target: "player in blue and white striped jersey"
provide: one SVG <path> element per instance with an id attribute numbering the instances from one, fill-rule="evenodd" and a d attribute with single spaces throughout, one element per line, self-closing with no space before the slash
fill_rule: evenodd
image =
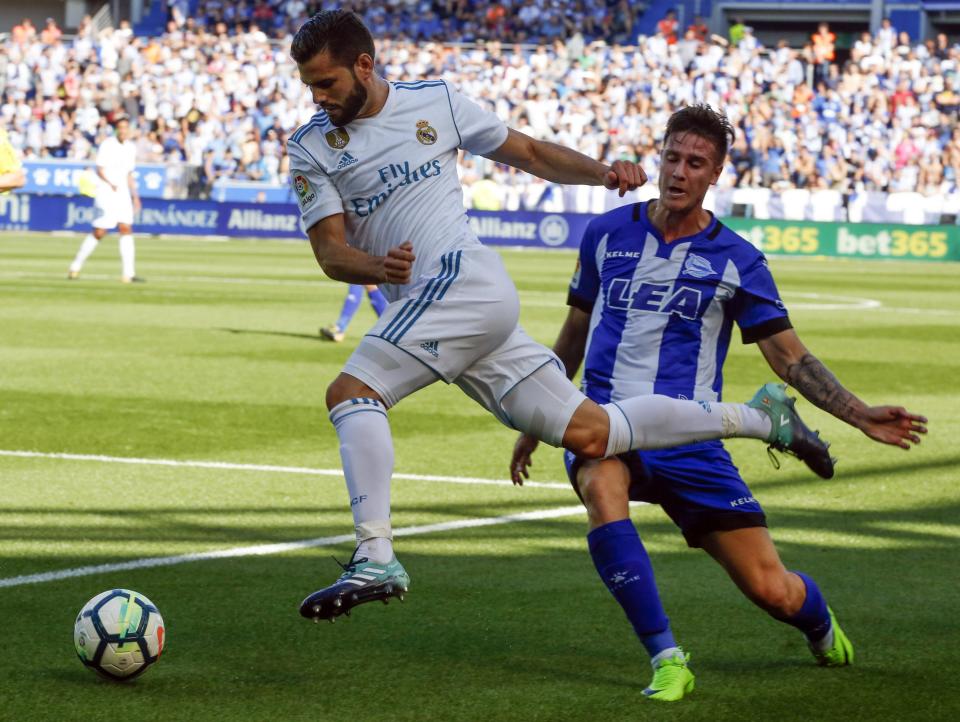
<path id="1" fill-rule="evenodd" d="M 707 190 L 719 177 L 733 132 L 727 120 L 705 105 L 678 110 L 667 122 L 657 200 L 616 209 L 592 221 L 585 232 L 567 301 L 571 308 L 554 348 L 571 379 L 583 361 L 583 391 L 601 405 L 651 393 L 698 401 L 708 409 L 721 399 L 723 365 L 735 323 L 745 343 L 756 343 L 773 370 L 816 405 L 861 430 L 876 441 L 906 448 L 923 434 L 925 419 L 896 406 L 869 407 L 851 393 L 803 346 L 793 328 L 763 254 L 701 207 Z M 596 569 L 625 612 L 651 657 L 655 677 L 643 694 L 655 700 L 677 701 L 693 689 L 694 679 L 675 640 L 659 597 L 649 558 L 628 513 L 629 499 L 660 504 L 681 530 L 690 546 L 703 548 L 721 564 L 745 595 L 775 618 L 801 629 L 820 665 L 839 666 L 853 662 L 853 650 L 812 578 L 785 569 L 769 536 L 764 513 L 719 440 L 661 450 L 633 451 L 602 459 L 585 459 L 568 450 L 565 457 L 570 479 L 587 508 L 590 526 L 588 544 Z M 514 483 L 523 484 L 537 440 L 523 434 L 516 445 L 510 467 Z M 782 387 L 767 383 L 754 400 L 760 405 L 781 394 Z"/>

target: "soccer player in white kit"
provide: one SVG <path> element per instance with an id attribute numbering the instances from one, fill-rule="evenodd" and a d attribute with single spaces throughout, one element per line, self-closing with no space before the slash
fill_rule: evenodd
<path id="1" fill-rule="evenodd" d="M 798 456 L 820 476 L 833 476 L 833 462 L 824 443 L 804 425 L 785 396 L 762 404 L 700 403 L 652 395 L 601 405 L 587 399 L 567 378 L 555 353 L 533 340 L 518 326 L 519 298 L 498 254 L 482 245 L 468 225 L 455 165 L 458 147 L 558 183 L 600 185 L 624 193 L 647 180 L 639 165 L 618 160 L 610 167 L 574 151 L 511 131 L 494 115 L 461 96 L 443 79 L 388 83 L 375 72 L 373 38 L 354 14 L 334 9 L 316 14 L 298 30 L 290 51 L 320 111 L 287 140 L 291 179 L 316 260 L 328 276 L 350 284 L 379 284 L 390 303 L 326 391 L 326 405 L 337 433 L 358 545 L 338 581 L 304 598 L 299 612 L 308 619 L 334 619 L 359 604 L 405 593 L 410 578 L 393 553 L 389 487 L 395 458 L 386 411 L 403 398 L 437 380 L 455 384 L 505 424 L 586 458 L 602 458 L 638 448 L 660 448 L 731 436 L 755 437 Z"/>
<path id="2" fill-rule="evenodd" d="M 104 140 L 98 149 L 95 163 L 98 180 L 92 232 L 85 237 L 68 271 L 68 279 L 73 280 L 77 279 L 87 258 L 91 255 L 107 232 L 115 228 L 119 229 L 119 247 L 122 268 L 121 281 L 126 284 L 145 281 L 135 273 L 135 246 L 132 230 L 134 213 L 140 210 L 140 201 L 134 176 L 136 160 L 136 146 L 130 138 L 129 120 L 121 115 L 114 123 L 114 135 Z"/>

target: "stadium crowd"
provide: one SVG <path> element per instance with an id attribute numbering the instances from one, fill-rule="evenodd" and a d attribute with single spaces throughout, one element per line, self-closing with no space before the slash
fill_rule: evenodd
<path id="1" fill-rule="evenodd" d="M 763 46 L 748 27 L 735 23 L 727 37 L 711 36 L 702 22 L 681 30 L 672 16 L 664 18 L 653 36 L 633 36 L 630 3 L 577 0 L 574 22 L 554 23 L 558 0 L 499 2 L 391 0 L 351 3 L 380 38 L 377 62 L 390 80 L 441 76 L 520 130 L 609 161 L 619 157 L 640 160 L 651 178 L 658 173 L 660 131 L 671 113 L 686 103 L 705 102 L 726 112 L 738 130 L 720 186 L 816 189 L 914 191 L 929 195 L 955 193 L 960 182 L 960 48 L 942 36 L 918 44 L 885 21 L 876 35 L 865 32 L 840 64 L 833 34 L 824 23 L 803 48 Z M 195 13 L 184 0 L 173 0 L 166 33 L 156 37 L 138 37 L 127 22 L 97 32 L 88 17 L 69 38 L 51 21 L 40 31 L 23 21 L 0 43 L 0 120 L 25 158 L 89 159 L 116 114 L 127 114 L 138 131 L 138 161 L 183 163 L 199 169 L 195 190 L 201 194 L 220 178 L 286 183 L 285 138 L 316 111 L 287 53 L 290 31 L 319 4 L 305 0 L 201 1 Z M 465 157 L 461 169 L 465 184 L 475 184 L 474 205 L 497 207 L 504 187 L 519 188 L 523 205 L 531 208 L 550 194 L 551 188 L 480 158 Z M 540 34 L 533 45 L 523 28 L 535 26 Z M 486 36 L 518 42 L 481 41 Z"/>

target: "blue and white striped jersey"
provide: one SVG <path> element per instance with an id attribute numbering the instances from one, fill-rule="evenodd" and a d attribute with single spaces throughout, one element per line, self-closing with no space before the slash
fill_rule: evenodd
<path id="1" fill-rule="evenodd" d="M 721 398 L 722 370 L 735 321 L 746 344 L 792 327 L 762 252 L 714 218 L 703 232 L 667 243 L 647 217 L 648 203 L 639 203 L 615 209 L 591 221 L 581 243 L 578 266 L 570 285 L 568 303 L 592 314 L 585 354 L 583 384 L 585 395 L 599 403 L 653 393 L 694 400 L 717 401 Z"/>

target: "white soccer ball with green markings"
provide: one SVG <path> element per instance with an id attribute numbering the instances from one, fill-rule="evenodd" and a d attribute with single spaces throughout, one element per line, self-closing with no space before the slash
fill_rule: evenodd
<path id="1" fill-rule="evenodd" d="M 129 680 L 141 674 L 158 659 L 164 647 L 165 637 L 164 622 L 156 606 L 144 595 L 125 589 L 113 589 L 97 595 L 84 605 L 76 619 L 74 632 L 75 650 L 84 665 L 113 680 Z"/>

